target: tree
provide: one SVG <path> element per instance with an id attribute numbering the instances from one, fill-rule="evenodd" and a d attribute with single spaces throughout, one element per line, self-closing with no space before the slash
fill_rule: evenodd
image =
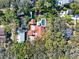
<path id="1" fill-rule="evenodd" d="M 51 3 L 47 2 L 46 3 L 45 1 L 44 6 L 47 8 L 51 7 Z"/>
<path id="2" fill-rule="evenodd" d="M 71 20 L 71 15 L 65 15 L 65 20 L 68 22 L 72 21 Z"/>
<path id="3" fill-rule="evenodd" d="M 2 17 L 4 22 L 6 22 L 6 24 L 12 23 L 13 21 L 14 19 L 15 21 L 16 16 L 13 10 L 12 12 L 10 9 L 7 9 Z"/>
<path id="4" fill-rule="evenodd" d="M 75 14 L 79 14 L 79 9 L 76 9 L 74 13 Z"/>
<path id="5" fill-rule="evenodd" d="M 76 10 L 78 7 L 79 6 L 75 3 L 71 3 L 70 6 L 70 8 Z"/>

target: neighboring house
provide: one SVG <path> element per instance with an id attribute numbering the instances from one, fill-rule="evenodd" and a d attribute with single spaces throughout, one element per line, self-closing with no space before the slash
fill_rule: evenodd
<path id="1" fill-rule="evenodd" d="M 65 15 L 69 15 L 73 14 L 73 11 L 70 9 L 69 9 L 65 11 L 61 11 L 60 13 L 60 17 L 65 17 Z"/>
<path id="2" fill-rule="evenodd" d="M 56 5 L 61 6 L 62 6 L 66 4 L 73 2 L 73 0 L 56 0 Z"/>
<path id="3" fill-rule="evenodd" d="M 18 18 L 19 22 L 19 25 L 17 29 L 16 28 L 17 36 L 17 42 L 19 43 L 23 43 L 24 42 L 26 38 L 24 37 L 26 37 L 25 33 L 27 32 L 27 26 L 23 16 L 26 15 L 22 12 L 18 12 L 17 15 L 19 19 Z"/>
<path id="4" fill-rule="evenodd" d="M 27 33 L 27 35 L 30 40 L 31 41 L 35 39 L 33 38 L 41 37 L 42 35 L 42 31 L 45 29 L 46 25 L 46 19 L 44 18 L 43 17 L 40 21 L 36 22 L 35 23 L 35 19 L 31 19 L 30 23 L 29 21 L 29 26 L 30 28 Z"/>

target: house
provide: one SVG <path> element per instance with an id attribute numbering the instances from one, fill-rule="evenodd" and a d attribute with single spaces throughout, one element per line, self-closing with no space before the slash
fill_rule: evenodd
<path id="1" fill-rule="evenodd" d="M 46 25 L 46 20 L 47 19 L 43 18 L 39 21 L 35 22 L 35 19 L 31 19 L 31 21 L 29 23 L 29 27 L 30 27 L 27 33 L 28 39 L 30 39 L 30 41 L 34 40 L 35 38 L 43 36 L 42 35 L 42 31 L 45 29 Z"/>
<path id="2" fill-rule="evenodd" d="M 56 0 L 56 5 L 61 6 L 62 6 L 66 4 L 73 2 L 73 0 Z"/>
<path id="3" fill-rule="evenodd" d="M 27 32 L 27 26 L 23 16 L 26 15 L 22 12 L 18 12 L 17 15 L 19 19 L 18 18 L 19 22 L 19 26 L 16 28 L 17 38 L 17 42 L 19 43 L 23 43 L 25 41 L 26 37 L 25 33 Z"/>
<path id="4" fill-rule="evenodd" d="M 23 29 L 22 23 L 20 28 L 19 26 L 16 31 L 17 33 L 17 41 L 18 43 L 22 43 L 27 39 L 31 40 L 30 41 L 30 42 L 34 40 L 34 39 L 38 37 L 42 37 L 42 31 L 45 29 L 46 25 L 46 19 L 45 18 L 41 18 L 41 20 L 36 22 L 35 19 L 31 19 L 28 24 L 29 25 L 29 29 L 27 30 L 28 29 Z M 23 21 L 23 23 L 24 23 L 24 22 Z"/>

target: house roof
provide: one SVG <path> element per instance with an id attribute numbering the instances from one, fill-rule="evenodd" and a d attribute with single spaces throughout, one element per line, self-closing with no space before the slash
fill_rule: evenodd
<path id="1" fill-rule="evenodd" d="M 27 34 L 28 36 L 32 36 L 33 35 L 37 37 L 37 36 L 40 37 L 42 33 L 42 30 L 44 30 L 44 27 L 36 25 L 35 26 L 35 30 L 30 29 Z"/>
<path id="2" fill-rule="evenodd" d="M 33 31 L 31 30 L 29 30 L 27 34 L 28 36 L 32 36 L 33 35 Z"/>
<path id="3" fill-rule="evenodd" d="M 40 20 L 42 21 L 37 23 L 41 23 L 39 24 L 41 25 L 35 24 L 35 19 L 31 19 L 30 23 L 29 21 L 30 29 L 27 33 L 28 37 L 29 36 L 41 37 L 42 32 L 45 28 L 44 24 L 45 26 L 46 24 L 46 18 L 45 20 L 44 18 Z"/>
<path id="4" fill-rule="evenodd" d="M 42 33 L 42 27 L 40 26 L 35 27 L 37 28 L 37 30 L 36 33 L 37 31 L 37 36 L 40 37 Z"/>
<path id="5" fill-rule="evenodd" d="M 36 25 L 35 28 L 35 30 L 44 30 L 45 27 Z"/>
<path id="6" fill-rule="evenodd" d="M 31 19 L 31 22 L 30 20 L 29 25 L 31 24 L 35 24 L 35 19 Z"/>

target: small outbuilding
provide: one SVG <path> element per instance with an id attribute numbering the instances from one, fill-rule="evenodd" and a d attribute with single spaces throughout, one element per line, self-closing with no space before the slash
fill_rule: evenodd
<path id="1" fill-rule="evenodd" d="M 41 18 L 41 20 L 36 22 L 35 23 L 35 19 L 31 19 L 31 21 L 29 23 L 29 30 L 27 31 L 27 35 L 30 40 L 31 41 L 38 37 L 40 38 L 42 35 L 43 30 L 45 29 L 46 25 L 47 22 L 45 18 Z"/>

